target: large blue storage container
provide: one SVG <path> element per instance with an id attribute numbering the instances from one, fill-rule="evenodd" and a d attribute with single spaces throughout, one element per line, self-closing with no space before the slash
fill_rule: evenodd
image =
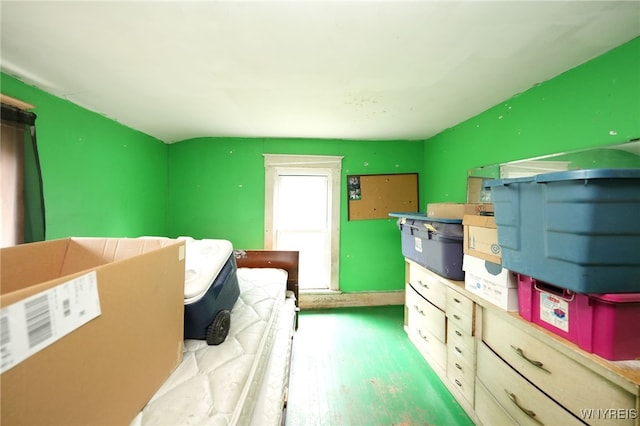
<path id="1" fill-rule="evenodd" d="M 398 217 L 397 225 L 401 232 L 402 252 L 404 256 L 440 275 L 453 280 L 464 280 L 463 259 L 463 230 L 462 219 L 446 219 L 432 218 L 420 213 L 390 213 L 389 216 Z"/>
<path id="2" fill-rule="evenodd" d="M 502 249 L 502 263 L 505 268 L 580 293 L 613 293 L 640 292 L 640 169 L 592 169 L 550 173 L 524 178 L 504 179 L 487 181 L 486 186 L 490 188 L 492 200 L 494 204 L 499 243 Z"/>
<path id="3" fill-rule="evenodd" d="M 186 242 L 184 306 L 184 339 L 206 339 L 208 344 L 220 344 L 225 340 L 230 326 L 230 313 L 240 294 L 239 284 L 237 276 L 237 265 L 233 251 L 232 243 L 228 240 L 210 239 L 195 240 L 189 237 L 182 237 Z"/>

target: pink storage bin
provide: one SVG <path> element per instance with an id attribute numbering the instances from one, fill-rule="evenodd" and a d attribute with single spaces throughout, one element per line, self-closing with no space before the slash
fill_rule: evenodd
<path id="1" fill-rule="evenodd" d="M 627 360 L 640 358 L 640 293 L 592 294 L 575 293 L 537 280 L 526 275 L 518 274 L 518 295 L 519 313 L 521 317 L 575 343 L 584 350 L 594 353 L 608 360 Z"/>

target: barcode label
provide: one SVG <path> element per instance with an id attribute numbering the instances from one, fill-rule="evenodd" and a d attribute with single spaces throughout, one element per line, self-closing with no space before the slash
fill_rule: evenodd
<path id="1" fill-rule="evenodd" d="M 48 294 L 46 293 L 41 296 L 36 297 L 36 298 L 25 303 L 26 322 L 29 342 L 29 348 L 33 348 L 37 345 L 52 337 L 52 330 L 50 309 L 49 305 Z"/>
<path id="2" fill-rule="evenodd" d="M 0 309 L 0 373 L 3 373 L 101 314 L 96 272 L 94 271 Z"/>
<path id="3" fill-rule="evenodd" d="M 66 318 L 67 317 L 72 314 L 71 313 L 70 301 L 69 299 L 65 299 L 63 302 L 63 314 Z"/>
<path id="4" fill-rule="evenodd" d="M 6 365 L 11 364 L 11 352 L 10 348 L 9 343 L 11 339 L 9 325 L 9 316 L 2 316 L 0 319 L 0 366 L 1 366 L 0 370 L 4 371 Z"/>

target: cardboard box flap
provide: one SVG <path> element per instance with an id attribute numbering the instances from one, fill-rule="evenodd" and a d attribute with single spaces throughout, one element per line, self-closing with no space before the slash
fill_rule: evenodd
<path id="1" fill-rule="evenodd" d="M 0 270 L 0 294 L 5 294 L 46 281 L 52 280 L 59 277 L 64 260 L 69 239 L 61 239 L 38 243 L 23 244 L 0 250 L 0 261 L 2 266 Z"/>
<path id="2" fill-rule="evenodd" d="M 471 215 L 465 214 L 462 221 L 463 225 L 476 226 L 480 227 L 496 229 L 495 216 Z"/>
<path id="3" fill-rule="evenodd" d="M 156 238 L 141 238 L 137 239 L 121 238 L 72 238 L 69 242 L 64 262 L 60 271 L 60 276 L 67 275 L 86 270 L 90 268 L 134 257 L 157 249 L 162 248 L 171 243 L 175 243 L 175 240 Z"/>
<path id="4" fill-rule="evenodd" d="M 70 279 L 84 271 L 116 261 L 134 257 L 149 252 L 177 243 L 178 241 L 166 238 L 97 238 L 72 237 L 35 243 L 23 244 L 0 250 L 0 261 L 2 265 L 0 269 L 0 294 L 5 295 L 16 292 L 15 296 L 3 298 L 1 306 L 4 306 L 29 295 L 42 291 L 50 287 L 47 283 L 60 277 L 66 276 Z"/>
<path id="5" fill-rule="evenodd" d="M 446 202 L 442 203 L 427 203 L 427 216 L 431 218 L 437 218 L 462 219 L 464 215 L 468 215 L 491 214 L 494 210 L 493 204 L 487 203 L 459 203 Z"/>

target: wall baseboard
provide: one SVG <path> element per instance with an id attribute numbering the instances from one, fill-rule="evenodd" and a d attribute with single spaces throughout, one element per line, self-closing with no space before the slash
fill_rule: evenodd
<path id="1" fill-rule="evenodd" d="M 373 292 L 342 293 L 340 292 L 300 292 L 299 306 L 301 310 L 348 307 L 377 306 L 392 305 L 403 305 L 405 301 L 405 294 L 404 290 L 399 290 L 395 291 Z"/>

